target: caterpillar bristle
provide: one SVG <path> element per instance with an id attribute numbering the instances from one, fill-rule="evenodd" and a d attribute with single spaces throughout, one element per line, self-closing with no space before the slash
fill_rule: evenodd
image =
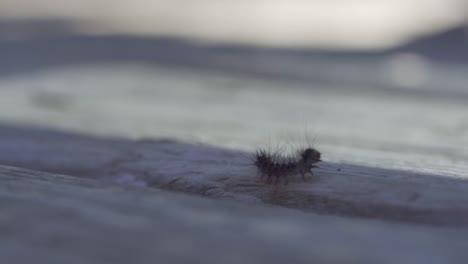
<path id="1" fill-rule="evenodd" d="M 310 147 L 301 149 L 297 153 L 297 155 L 282 155 L 281 151 L 271 152 L 264 149 L 258 149 L 256 152 L 254 164 L 257 168 L 262 180 L 266 177 L 266 183 L 271 184 L 278 184 L 280 179 L 283 178 L 286 186 L 289 182 L 289 178 L 293 175 L 300 174 L 305 182 L 306 181 L 305 174 L 309 173 L 313 175 L 311 169 L 317 167 L 313 164 L 321 161 L 321 153 L 317 150 Z"/>

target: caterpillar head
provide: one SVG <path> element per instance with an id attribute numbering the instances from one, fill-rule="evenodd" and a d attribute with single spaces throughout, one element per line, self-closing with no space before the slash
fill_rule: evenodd
<path id="1" fill-rule="evenodd" d="M 321 153 L 315 149 L 313 148 L 306 148 L 299 153 L 302 159 L 302 162 L 307 165 L 311 165 L 314 163 L 321 161 Z"/>

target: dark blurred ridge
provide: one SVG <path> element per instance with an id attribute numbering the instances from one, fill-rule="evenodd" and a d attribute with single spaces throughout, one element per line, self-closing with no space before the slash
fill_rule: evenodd
<path id="1" fill-rule="evenodd" d="M 387 52 L 408 52 L 417 54 L 423 56 L 432 61 L 439 62 L 468 64 L 468 27 L 461 26 L 454 28 L 442 32 L 421 38 L 396 48 L 390 50 Z"/>

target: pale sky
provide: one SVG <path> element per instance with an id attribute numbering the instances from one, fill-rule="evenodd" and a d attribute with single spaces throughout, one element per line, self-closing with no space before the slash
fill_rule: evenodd
<path id="1" fill-rule="evenodd" d="M 234 0 L 77 0 L 0 0 L 0 20 L 31 18 L 51 18 L 75 21 L 78 29 L 88 33 L 115 33 L 174 36 L 205 41 L 266 45 L 273 46 L 288 46 L 369 49 L 384 48 L 399 44 L 413 37 L 433 31 L 441 30 L 466 22 L 468 11 L 468 0 Z"/>

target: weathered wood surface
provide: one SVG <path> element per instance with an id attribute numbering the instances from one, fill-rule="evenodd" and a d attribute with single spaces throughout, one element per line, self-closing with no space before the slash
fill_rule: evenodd
<path id="1" fill-rule="evenodd" d="M 304 182 L 298 177 L 285 187 L 281 182 L 277 185 L 269 185 L 260 179 L 252 162 L 253 153 L 236 151 L 211 146 L 181 143 L 173 141 L 135 141 L 119 139 L 107 139 L 63 133 L 24 127 L 0 127 L 0 163 L 39 170 L 97 179 L 103 181 L 149 187 L 155 187 L 214 197 L 257 203 L 266 203 L 301 209 L 306 211 L 414 222 L 421 223 L 468 226 L 468 182 L 463 179 L 450 178 L 435 174 L 330 162 L 323 162 L 320 169 L 316 169 L 314 177 L 308 177 L 308 181 Z"/>
<path id="2" fill-rule="evenodd" d="M 211 246 L 213 252 L 242 258 L 238 262 L 259 260 L 256 255 L 260 250 L 269 256 L 262 260 L 285 262 L 279 256 L 292 256 L 304 261 L 374 263 L 428 263 L 456 263 L 464 258 L 468 242 L 465 235 L 468 219 L 467 168 L 468 120 L 466 116 L 468 106 L 461 100 L 422 94 L 342 87 L 314 84 L 310 87 L 287 81 L 269 81 L 246 77 L 133 65 L 85 65 L 21 76 L 0 79 L 0 164 L 74 176 L 80 179 L 47 177 L 45 190 L 36 172 L 14 184 L 1 184 L 15 199 L 5 201 L 7 225 L 17 222 L 30 227 L 27 231 L 12 229 L 9 240 L 5 240 L 5 254 L 10 252 L 12 258 L 20 258 L 19 252 L 30 250 L 48 260 L 54 255 L 89 263 L 119 258 L 127 246 L 132 254 L 122 260 L 149 260 L 159 253 L 196 257 Z M 305 134 L 314 139 L 313 143 L 323 154 L 324 161 L 307 183 L 297 178 L 288 185 L 269 186 L 261 182 L 250 164 L 254 148 L 280 144 L 304 144 Z M 229 214 L 207 232 L 211 219 L 203 212 L 188 213 L 199 207 L 189 201 L 201 197 L 181 198 L 179 205 L 165 204 L 178 216 L 169 216 L 160 222 L 156 212 L 162 208 L 135 198 L 172 200 L 180 196 L 154 191 L 159 188 L 207 196 L 221 200 L 235 200 L 248 205 L 234 205 L 242 209 L 227 213 L 228 201 L 204 201 L 212 214 Z M 68 214 L 60 200 L 75 204 L 73 211 L 87 219 L 59 218 L 63 228 L 53 229 L 60 241 L 49 246 L 41 225 L 32 225 L 32 221 L 45 225 L 59 213 Z M 237 236 L 231 231 L 239 229 L 226 219 L 233 219 L 255 229 L 267 223 L 270 244 L 257 247 L 242 241 L 263 241 L 263 238 Z M 190 248 L 189 253 L 169 247 L 153 252 L 152 244 L 168 243 L 170 232 L 182 236 L 174 246 L 185 239 L 183 249 Z M 159 223 L 125 229 L 120 233 L 108 223 L 114 216 L 114 226 L 152 222 Z M 91 186 L 112 183 L 135 186 L 126 190 L 113 186 L 103 190 Z M 264 210 L 265 203 L 300 209 L 308 214 L 277 207 Z M 284 219 L 281 236 L 274 230 L 278 224 L 265 219 Z M 8 180 L 19 176 L 16 169 L 4 169 Z M 126 211 L 137 199 L 139 207 L 130 218 Z M 176 219 L 188 226 L 178 233 L 172 222 Z M 85 250 L 73 243 L 75 235 L 87 244 Z M 100 223 L 88 223 L 100 212 L 106 212 Z M 193 241 L 203 240 L 206 234 L 208 244 L 194 245 Z M 169 230 L 163 237 L 155 235 L 165 227 Z M 227 243 L 236 250 L 228 252 L 217 247 L 227 247 Z M 91 233 L 83 233 L 79 226 L 88 226 Z M 76 187 L 74 181 L 86 182 L 86 186 Z M 60 179 L 73 182 L 66 188 Z M 40 201 L 35 201 L 37 193 L 44 193 Z M 340 217 L 319 216 L 315 213 L 336 215 Z M 96 195 L 92 201 L 86 199 L 87 195 Z M 118 240 L 117 234 L 130 240 Z M 347 256 L 338 260 L 329 256 Z M 147 233 L 140 240 L 136 234 Z M 135 249 L 133 244 L 145 244 Z M 357 232 L 355 237 L 346 232 Z"/>
<path id="3" fill-rule="evenodd" d="M 396 224 L 370 220 L 350 219 L 302 213 L 294 210 L 246 205 L 224 201 L 217 201 L 147 188 L 127 187 L 99 183 L 93 180 L 45 173 L 0 165 L 0 201 L 2 209 L 0 216 L 0 257 L 9 263 L 174 263 L 404 263 L 462 263 L 467 259 L 466 242 L 467 230 Z"/>
<path id="4" fill-rule="evenodd" d="M 8 122 L 0 127 L 0 163 L 45 171 L 152 186 L 219 197 L 229 197 L 276 204 L 313 211 L 439 224 L 468 224 L 467 187 L 468 150 L 462 146 L 468 141 L 466 114 L 468 106 L 459 101 L 434 97 L 395 93 L 387 94 L 383 91 L 365 92 L 336 87 L 306 87 L 290 82 L 277 82 L 237 76 L 135 66 L 85 66 L 43 73 L 24 78 L 5 79 L 0 81 L 0 116 L 1 120 L 28 123 L 29 127 L 20 127 Z M 323 154 L 322 167 L 308 183 L 297 182 L 287 186 L 270 187 L 259 182 L 253 167 L 249 166 L 253 148 L 272 144 L 304 144 L 304 134 L 315 138 L 314 144 Z M 152 138 L 168 138 L 184 142 L 150 142 Z M 80 132 L 82 136 L 65 133 L 53 132 L 53 128 Z M 51 127 L 49 131 L 34 128 L 34 124 Z M 130 139 L 150 139 L 134 141 Z"/>

